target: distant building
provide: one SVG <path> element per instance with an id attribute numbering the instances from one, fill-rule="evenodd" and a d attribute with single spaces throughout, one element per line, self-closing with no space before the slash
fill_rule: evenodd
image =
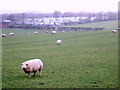
<path id="1" fill-rule="evenodd" d="M 0 28 L 8 28 L 10 26 L 11 22 L 10 20 L 4 20 L 0 22 Z"/>

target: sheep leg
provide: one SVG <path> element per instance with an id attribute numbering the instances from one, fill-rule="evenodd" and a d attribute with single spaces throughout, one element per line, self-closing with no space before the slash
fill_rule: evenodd
<path id="1" fill-rule="evenodd" d="M 28 78 L 30 78 L 30 73 L 28 73 Z"/>
<path id="2" fill-rule="evenodd" d="M 35 71 L 33 77 L 35 77 L 36 72 Z"/>
<path id="3" fill-rule="evenodd" d="M 39 72 L 39 76 L 43 75 L 42 74 L 42 68 L 40 66 Z"/>

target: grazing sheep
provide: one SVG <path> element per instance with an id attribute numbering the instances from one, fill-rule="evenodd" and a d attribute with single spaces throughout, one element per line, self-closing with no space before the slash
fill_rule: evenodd
<path id="1" fill-rule="evenodd" d="M 1 37 L 6 37 L 6 34 L 2 34 Z"/>
<path id="2" fill-rule="evenodd" d="M 12 36 L 15 34 L 13 33 L 8 34 L 11 36 Z"/>
<path id="3" fill-rule="evenodd" d="M 30 78 L 30 73 L 33 72 L 34 73 L 33 77 L 35 77 L 36 72 L 39 71 L 40 75 L 39 73 L 40 77 L 42 72 L 43 66 L 43 64 L 41 60 L 39 59 L 34 59 L 26 61 L 21 64 L 21 68 L 25 71 L 24 72 L 28 74 L 28 78 Z"/>
<path id="4" fill-rule="evenodd" d="M 45 32 L 48 33 L 48 31 Z"/>
<path id="5" fill-rule="evenodd" d="M 30 35 L 30 33 L 27 34 Z"/>
<path id="6" fill-rule="evenodd" d="M 56 44 L 57 42 L 57 45 L 59 45 L 63 42 L 61 40 L 57 40 Z"/>
<path id="7" fill-rule="evenodd" d="M 116 30 L 112 30 L 113 34 L 114 33 L 118 32 Z"/>
<path id="8" fill-rule="evenodd" d="M 38 32 L 34 32 L 34 34 L 38 34 Z"/>
<path id="9" fill-rule="evenodd" d="M 51 34 L 55 34 L 56 32 L 57 31 L 52 31 Z"/>
<path id="10" fill-rule="evenodd" d="M 62 31 L 63 34 L 65 31 Z"/>

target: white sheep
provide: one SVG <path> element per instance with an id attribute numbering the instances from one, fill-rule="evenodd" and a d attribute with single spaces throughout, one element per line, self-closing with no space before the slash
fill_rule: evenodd
<path id="1" fill-rule="evenodd" d="M 52 31 L 51 34 L 55 34 L 56 32 L 57 31 Z"/>
<path id="2" fill-rule="evenodd" d="M 118 32 L 116 30 L 112 30 L 113 34 L 114 33 Z"/>
<path id="3" fill-rule="evenodd" d="M 45 32 L 48 33 L 48 31 Z"/>
<path id="4" fill-rule="evenodd" d="M 34 32 L 34 34 L 38 34 L 38 32 Z"/>
<path id="5" fill-rule="evenodd" d="M 39 59 L 34 59 L 26 61 L 21 64 L 21 68 L 25 71 L 24 72 L 28 74 L 28 78 L 30 78 L 30 73 L 33 72 L 34 73 L 33 77 L 35 77 L 36 72 L 39 71 L 40 75 L 39 73 L 40 77 L 42 72 L 43 66 L 43 62 Z"/>
<path id="6" fill-rule="evenodd" d="M 6 34 L 2 34 L 1 37 L 6 37 Z"/>
<path id="7" fill-rule="evenodd" d="M 57 45 L 59 45 L 63 42 L 60 40 L 58 40 L 56 41 Z"/>
<path id="8" fill-rule="evenodd" d="M 30 35 L 30 33 L 27 34 Z"/>
<path id="9" fill-rule="evenodd" d="M 13 33 L 8 34 L 11 36 L 16 35 Z"/>

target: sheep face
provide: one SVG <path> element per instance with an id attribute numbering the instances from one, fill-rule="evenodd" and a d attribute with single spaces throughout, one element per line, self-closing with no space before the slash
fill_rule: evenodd
<path id="1" fill-rule="evenodd" d="M 23 63 L 22 62 L 21 67 L 24 71 L 24 72 L 29 74 L 31 71 L 31 69 L 27 63 Z"/>
<path id="2" fill-rule="evenodd" d="M 21 67 L 23 70 L 27 68 L 28 64 L 24 63 L 23 64 L 22 62 Z"/>

